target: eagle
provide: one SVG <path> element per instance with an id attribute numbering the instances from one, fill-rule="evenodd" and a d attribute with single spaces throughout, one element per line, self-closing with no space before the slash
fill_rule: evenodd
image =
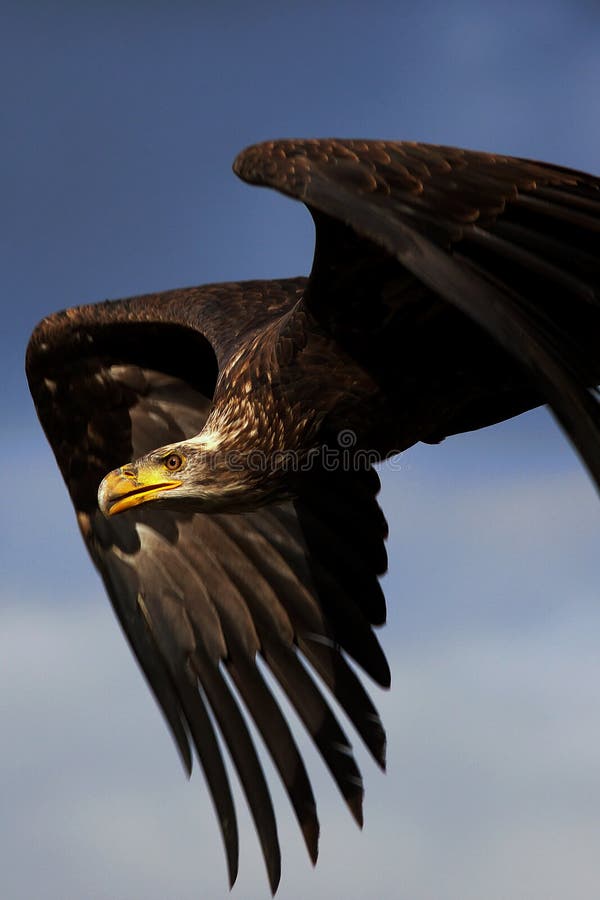
<path id="1" fill-rule="evenodd" d="M 50 315 L 36 327 L 27 348 L 26 369 L 34 404 L 74 504 L 79 528 L 135 656 L 167 721 L 188 774 L 194 751 L 204 772 L 224 841 L 230 886 L 238 873 L 237 819 L 221 747 L 226 744 L 254 819 L 273 894 L 280 880 L 281 860 L 273 803 L 246 719 L 251 717 L 282 779 L 312 861 L 317 859 L 319 826 L 311 780 L 273 686 L 277 682 L 304 724 L 356 822 L 362 823 L 363 785 L 351 744 L 329 700 L 333 696 L 378 764 L 385 767 L 385 730 L 357 669 L 386 689 L 391 674 L 375 630 L 385 622 L 386 606 L 379 580 L 386 570 L 386 521 L 378 503 L 377 463 L 419 442 L 438 443 L 449 435 L 479 429 L 546 403 L 600 486 L 600 178 L 547 163 L 441 146 L 374 140 L 283 140 L 254 145 L 237 156 L 233 171 L 248 183 L 267 186 L 306 204 L 317 231 L 313 264 L 309 277 L 213 284 L 72 308 Z"/>

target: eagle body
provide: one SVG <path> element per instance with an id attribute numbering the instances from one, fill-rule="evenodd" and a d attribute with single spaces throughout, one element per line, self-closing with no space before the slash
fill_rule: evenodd
<path id="1" fill-rule="evenodd" d="M 357 823 L 362 823 L 362 782 L 349 740 L 327 698 L 333 695 L 377 763 L 385 766 L 385 731 L 353 662 L 381 687 L 390 686 L 390 671 L 376 633 L 387 613 L 379 578 L 385 573 L 387 525 L 376 499 L 380 484 L 373 464 L 421 441 L 437 444 L 449 435 L 484 427 L 546 402 L 599 486 L 600 482 L 600 179 L 550 164 L 451 148 L 396 142 L 327 139 L 272 141 L 246 149 L 234 162 L 235 173 L 250 183 L 269 186 L 306 204 L 316 224 L 316 248 L 310 277 L 209 285 L 83 306 L 50 315 L 37 326 L 28 345 L 26 367 L 36 409 L 70 493 L 82 535 L 134 654 L 169 725 L 187 772 L 191 771 L 193 750 L 203 768 L 225 845 L 230 884 L 237 875 L 238 839 L 235 809 L 218 737 L 227 745 L 254 818 L 273 892 L 280 879 L 280 848 L 269 790 L 241 706 L 252 716 L 280 775 L 313 862 L 317 858 L 319 825 L 310 779 L 292 732 L 263 672 L 266 666 L 301 718 Z"/>

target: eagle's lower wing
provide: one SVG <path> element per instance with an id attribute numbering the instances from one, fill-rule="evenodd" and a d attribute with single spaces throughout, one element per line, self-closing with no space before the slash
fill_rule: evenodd
<path id="1" fill-rule="evenodd" d="M 216 732 L 221 734 L 236 767 L 257 828 L 273 891 L 279 881 L 280 857 L 275 819 L 268 788 L 241 707 L 250 713 L 281 776 L 299 822 L 312 860 L 316 859 L 319 827 L 311 785 L 292 733 L 264 676 L 264 664 L 286 693 L 314 741 L 356 820 L 362 821 L 362 782 L 350 745 L 314 675 L 335 695 L 380 766 L 384 764 L 385 736 L 377 712 L 343 653 L 351 654 L 378 682 L 389 684 L 389 669 L 371 626 L 385 619 L 385 607 L 377 578 L 385 569 L 385 522 L 374 497 L 379 485 L 373 473 L 347 479 L 342 492 L 353 513 L 338 521 L 332 498 L 318 489 L 296 508 L 291 502 L 240 515 L 183 514 L 141 507 L 106 520 L 97 508 L 97 484 L 109 470 L 164 443 L 183 439 L 201 431 L 208 411 L 213 359 L 201 335 L 180 331 L 178 349 L 161 372 L 159 349 L 143 320 L 138 324 L 127 306 L 127 338 L 118 338 L 114 322 L 119 304 L 113 304 L 104 330 L 93 307 L 94 323 L 87 323 L 88 310 L 73 310 L 46 322 L 34 336 L 28 358 L 28 376 L 37 409 L 72 497 L 81 531 L 131 646 L 171 728 L 187 770 L 191 770 L 191 744 L 202 764 L 224 836 L 231 883 L 237 873 L 238 841 L 235 811 Z M 351 562 L 338 546 L 345 533 L 359 535 L 365 528 L 371 539 L 354 547 Z M 177 372 L 190 366 L 190 350 L 194 350 L 195 372 Z"/>
<path id="2" fill-rule="evenodd" d="M 315 255 L 304 303 L 332 334 L 401 399 L 416 395 L 422 407 L 445 391 L 449 397 L 431 424 L 432 439 L 499 420 L 547 401 L 600 485 L 600 412 L 594 387 L 600 380 L 600 180 L 581 173 L 536 162 L 451 148 L 408 143 L 333 140 L 279 140 L 248 148 L 235 160 L 234 171 L 250 183 L 272 187 L 307 204 L 318 227 Z"/>

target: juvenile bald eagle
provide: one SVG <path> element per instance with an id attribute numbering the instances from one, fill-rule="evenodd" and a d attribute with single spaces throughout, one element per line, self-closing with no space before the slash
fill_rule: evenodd
<path id="1" fill-rule="evenodd" d="M 247 182 L 272 187 L 307 204 L 316 224 L 316 249 L 310 278 L 208 285 L 71 309 L 45 318 L 34 331 L 27 352 L 27 374 L 36 407 L 75 506 L 79 526 L 129 642 L 170 727 L 188 772 L 193 745 L 204 770 L 223 835 L 231 884 L 236 877 L 238 854 L 236 815 L 213 721 L 230 751 L 255 820 L 273 892 L 280 877 L 280 850 L 268 788 L 239 705 L 242 701 L 264 738 L 296 813 L 312 861 L 316 860 L 319 828 L 311 785 L 291 731 L 256 662 L 262 658 L 303 720 L 357 822 L 361 823 L 362 783 L 350 745 L 321 688 L 324 684 L 336 697 L 377 762 L 384 766 L 385 736 L 379 717 L 347 656 L 385 688 L 390 682 L 389 668 L 374 631 L 385 619 L 385 602 L 377 579 L 386 571 L 386 523 L 375 498 L 380 484 L 371 463 L 411 446 L 495 423 L 546 402 L 600 485 L 600 413 L 594 386 L 600 381 L 600 179 L 558 166 L 444 147 L 360 140 L 282 140 L 251 147 L 237 158 L 233 170 Z"/>

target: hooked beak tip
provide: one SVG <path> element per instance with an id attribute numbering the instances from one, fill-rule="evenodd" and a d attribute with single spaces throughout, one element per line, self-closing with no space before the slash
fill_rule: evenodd
<path id="1" fill-rule="evenodd" d="M 104 477 L 99 486 L 98 491 L 98 503 L 100 510 L 106 518 L 110 516 L 114 513 L 115 502 L 120 498 L 132 487 L 131 483 L 136 475 L 130 467 L 125 466 L 110 472 Z"/>

